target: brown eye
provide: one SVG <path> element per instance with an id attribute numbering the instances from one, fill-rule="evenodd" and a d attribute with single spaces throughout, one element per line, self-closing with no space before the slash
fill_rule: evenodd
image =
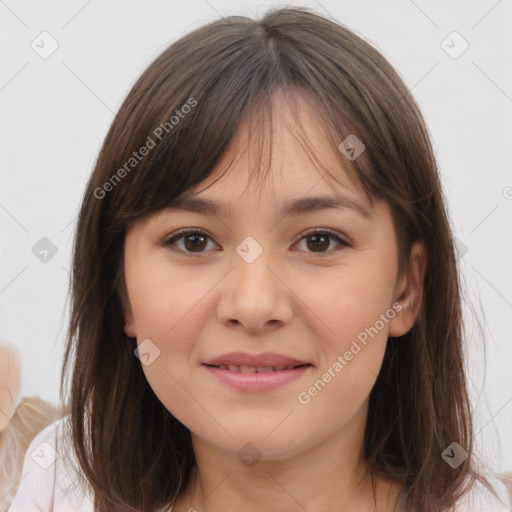
<path id="1" fill-rule="evenodd" d="M 312 242 L 306 245 L 311 248 L 313 252 L 318 252 L 318 251 L 322 252 L 322 249 L 327 250 L 330 244 L 329 235 L 319 234 L 321 235 L 315 234 L 317 235 L 311 235 L 306 238 Z"/>
<path id="2" fill-rule="evenodd" d="M 168 246 L 177 251 L 190 254 L 200 254 L 207 251 L 208 241 L 212 241 L 211 237 L 203 231 L 189 229 L 185 229 L 177 232 L 163 242 L 162 245 Z M 330 254 L 338 250 L 342 247 L 350 247 L 350 244 L 341 239 L 336 232 L 324 229 L 310 232 L 303 235 L 299 240 L 296 245 L 300 244 L 304 240 L 306 240 L 306 252 L 322 254 Z M 338 245 L 333 248 L 329 249 L 332 241 L 335 241 Z"/>
<path id="3" fill-rule="evenodd" d="M 350 247 L 350 244 L 341 239 L 336 233 L 330 230 L 324 230 L 320 231 L 316 231 L 307 233 L 299 240 L 298 244 L 304 240 L 306 240 L 306 244 L 307 252 L 330 254 L 340 249 L 340 246 Z M 333 240 L 337 242 L 338 246 L 331 249 L 328 248 Z"/>
<path id="4" fill-rule="evenodd" d="M 191 251 L 197 250 L 201 250 L 205 248 L 207 244 L 205 243 L 206 239 L 202 234 L 191 234 L 184 236 L 184 244 L 187 249 Z"/>
<path id="5" fill-rule="evenodd" d="M 194 230 L 184 230 L 178 232 L 168 239 L 163 242 L 163 246 L 177 246 L 178 241 L 183 242 L 182 245 L 184 248 L 177 247 L 175 249 L 183 252 L 196 253 L 204 252 L 204 250 L 207 246 L 207 240 L 211 238 L 205 232 Z"/>

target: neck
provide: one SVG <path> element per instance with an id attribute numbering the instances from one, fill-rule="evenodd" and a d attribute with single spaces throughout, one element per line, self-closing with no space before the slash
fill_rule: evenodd
<path id="1" fill-rule="evenodd" d="M 228 510 L 238 510 L 246 512 L 269 510 L 284 512 L 301 510 L 311 512 L 389 512 L 393 510 L 398 494 L 398 485 L 380 479 L 376 482 L 374 494 L 367 464 L 363 456 L 364 414 L 359 419 L 344 430 L 319 444 L 282 460 L 260 460 L 249 466 L 244 465 L 235 454 L 229 454 L 193 435 L 192 439 L 196 461 L 186 490 L 178 499 L 173 512 L 224 512 Z"/>

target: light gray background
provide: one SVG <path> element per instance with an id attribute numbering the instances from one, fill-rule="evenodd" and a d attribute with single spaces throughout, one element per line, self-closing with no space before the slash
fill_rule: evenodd
<path id="1" fill-rule="evenodd" d="M 22 396 L 38 396 L 57 403 L 63 342 L 68 320 L 66 304 L 72 237 L 80 199 L 111 121 L 132 84 L 154 57 L 173 41 L 202 24 L 228 14 L 261 15 L 271 3 L 226 0 L 150 1 L 36 1 L 0 0 L 0 338 L 17 346 L 23 359 Z M 512 4 L 510 0 L 462 1 L 324 1 L 291 2 L 329 13 L 375 45 L 397 69 L 420 104 L 432 134 L 455 233 L 461 247 L 461 270 L 472 307 L 467 312 L 471 390 L 477 418 L 476 442 L 493 470 L 512 470 L 512 348 L 509 322 L 512 317 L 512 229 L 512 185 L 510 137 L 512 130 Z M 57 254 L 42 263 L 31 250 L 42 237 L 48 237 L 57 248 Z M 42 59 L 31 46 L 49 50 L 51 38 L 39 35 L 46 30 L 59 46 L 49 58 Z M 487 367 L 484 373 L 483 342 L 477 334 L 475 318 L 484 323 Z M 470 46 L 459 57 L 453 58 L 464 46 L 456 31 Z"/>

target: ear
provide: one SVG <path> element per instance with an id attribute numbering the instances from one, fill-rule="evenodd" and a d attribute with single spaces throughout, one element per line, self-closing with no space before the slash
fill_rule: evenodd
<path id="1" fill-rule="evenodd" d="M 119 295 L 122 308 L 123 312 L 124 322 L 123 330 L 128 337 L 135 338 L 137 337 L 136 328 L 135 322 L 131 306 L 129 300 L 126 285 L 124 278 L 120 279 Z"/>
<path id="2" fill-rule="evenodd" d="M 423 296 L 424 282 L 427 260 L 426 247 L 420 242 L 414 242 L 411 248 L 408 266 L 402 277 L 395 287 L 395 291 L 393 303 L 399 302 L 402 307 L 399 312 L 398 309 L 395 316 L 389 323 L 389 330 L 388 335 L 392 337 L 398 337 L 407 333 L 413 326 L 416 318 L 421 306 Z"/>

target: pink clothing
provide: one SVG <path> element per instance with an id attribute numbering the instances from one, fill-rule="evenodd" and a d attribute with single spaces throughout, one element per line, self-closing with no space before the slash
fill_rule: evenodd
<path id="1" fill-rule="evenodd" d="M 70 442 L 69 436 L 64 436 L 63 432 L 70 432 L 67 421 L 69 415 L 54 422 L 39 433 L 31 443 L 25 456 L 21 481 L 16 495 L 8 512 L 94 512 L 92 493 L 85 479 L 79 470 Z M 510 512 L 512 503 L 504 484 L 496 478 L 490 478 L 498 494 L 498 499 L 493 496 L 484 488 L 479 483 L 461 500 L 453 512 Z"/>
<path id="2" fill-rule="evenodd" d="M 94 512 L 93 498 L 85 479 L 78 470 L 78 466 L 72 450 L 70 437 L 62 435 L 69 430 L 67 416 L 54 422 L 38 433 L 31 443 L 25 455 L 21 480 L 16 494 L 9 510 L 15 512 Z"/>

